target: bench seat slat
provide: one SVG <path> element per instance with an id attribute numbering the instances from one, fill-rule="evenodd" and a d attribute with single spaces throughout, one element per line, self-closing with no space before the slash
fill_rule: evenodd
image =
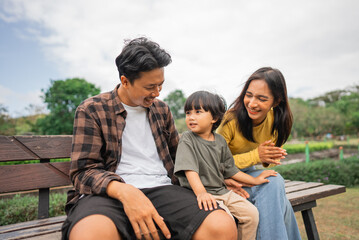
<path id="1" fill-rule="evenodd" d="M 300 181 L 287 181 L 289 182 L 285 182 L 285 187 L 288 187 L 297 185 L 305 183 L 306 182 Z"/>
<path id="2" fill-rule="evenodd" d="M 14 224 L 3 226 L 0 227 L 0 234 L 6 233 L 13 232 L 26 229 L 40 227 L 53 224 L 59 223 L 63 223 L 63 222 L 66 218 L 65 214 L 64 216 L 53 217 L 44 219 L 30 221 Z"/>
<path id="3" fill-rule="evenodd" d="M 56 232 L 60 232 L 61 230 L 62 223 L 53 223 L 55 224 L 48 225 L 32 228 L 25 229 L 20 231 L 12 232 L 1 234 L 2 239 L 8 239 L 6 240 L 17 239 L 28 239 L 32 237 L 41 236 L 51 234 Z"/>
<path id="4" fill-rule="evenodd" d="M 337 185 L 323 185 L 317 187 L 295 192 L 289 193 L 288 192 L 287 197 L 293 206 L 312 201 L 329 196 L 345 192 L 345 186 Z"/>
<path id="5" fill-rule="evenodd" d="M 298 191 L 302 191 L 303 190 L 312 188 L 317 187 L 323 185 L 323 183 L 315 182 L 304 182 L 304 183 L 297 185 L 286 187 L 285 190 L 287 194 L 290 193 Z"/>

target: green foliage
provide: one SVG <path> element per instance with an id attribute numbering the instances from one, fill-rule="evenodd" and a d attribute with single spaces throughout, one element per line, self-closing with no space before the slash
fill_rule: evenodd
<path id="1" fill-rule="evenodd" d="M 333 142 L 310 142 L 308 143 L 310 151 L 319 151 L 333 148 L 334 145 Z M 300 144 L 286 144 L 282 147 L 287 151 L 288 154 L 299 153 L 304 153 L 305 151 L 306 144 L 304 143 Z"/>
<path id="2" fill-rule="evenodd" d="M 331 106 L 326 107 L 310 104 L 310 102 L 305 101 L 301 99 L 290 99 L 290 106 L 293 113 L 294 123 L 293 121 L 292 134 L 294 138 L 306 136 L 322 136 L 329 132 L 335 135 L 341 135 L 344 133 L 345 125 L 345 117 L 338 109 Z"/>
<path id="3" fill-rule="evenodd" d="M 349 134 L 358 133 L 359 131 L 359 85 L 355 85 L 342 90 L 336 90 L 325 94 L 316 98 L 309 100 L 310 103 L 317 105 L 324 104 L 326 109 L 336 109 L 340 115 L 342 115 L 343 128 L 343 133 Z M 317 123 L 321 125 L 321 122 Z"/>
<path id="4" fill-rule="evenodd" d="M 186 98 L 183 92 L 182 91 L 177 89 L 169 93 L 167 97 L 164 100 L 169 106 L 174 118 L 177 119 L 184 118 L 185 116 L 184 110 L 184 106 L 186 99 Z"/>
<path id="5" fill-rule="evenodd" d="M 327 184 L 335 184 L 344 185 L 347 187 L 354 186 L 359 184 L 359 156 L 348 158 L 341 161 L 327 160 L 322 160 L 314 161 L 307 163 L 300 163 L 285 165 L 277 166 L 272 168 L 281 174 L 283 178 L 293 180 L 299 181 L 316 182 L 321 182 Z"/>
<path id="6" fill-rule="evenodd" d="M 38 200 L 38 196 L 26 195 L 21 196 L 17 194 L 13 198 L 9 199 L 0 199 L 0 226 L 22 222 L 29 221 L 37 219 Z M 49 213 L 50 217 L 65 215 L 64 208 L 66 201 L 66 193 L 50 193 L 50 206 Z"/>
<path id="7" fill-rule="evenodd" d="M 176 128 L 179 133 L 182 133 L 188 130 L 185 120 L 185 118 L 181 118 L 179 119 L 175 119 L 175 124 Z"/>
<path id="8" fill-rule="evenodd" d="M 93 84 L 86 81 L 87 80 L 76 78 L 71 79 L 51 81 L 51 85 L 49 89 L 46 90 L 42 89 L 44 102 L 47 104 L 47 108 L 50 110 L 50 114 L 37 120 L 36 127 L 39 134 L 47 134 L 51 135 L 62 134 L 72 134 L 73 128 L 73 123 L 75 111 L 78 105 L 83 101 L 89 97 L 100 93 L 100 89 Z"/>
<path id="9" fill-rule="evenodd" d="M 15 127 L 15 123 L 13 119 L 11 119 L 7 113 L 8 113 L 8 109 L 2 104 L 0 104 L 0 135 L 14 135 L 16 131 Z"/>
<path id="10" fill-rule="evenodd" d="M 0 166 L 5 165 L 12 165 L 27 164 L 40 163 L 40 160 L 28 160 L 24 161 L 12 161 L 4 162 L 0 162 Z M 51 159 L 50 162 L 63 162 L 70 161 L 70 158 L 61 158 L 57 159 Z"/>

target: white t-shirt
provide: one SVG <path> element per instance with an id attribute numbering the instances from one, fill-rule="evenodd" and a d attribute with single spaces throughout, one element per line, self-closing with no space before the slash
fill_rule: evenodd
<path id="1" fill-rule="evenodd" d="M 147 115 L 147 112 L 145 108 L 140 106 L 134 107 L 128 106 L 122 103 L 127 113 L 126 122 L 122 137 L 122 153 L 120 162 L 115 173 L 122 177 L 126 183 L 130 184 L 138 188 L 146 188 L 167 185 L 171 185 L 171 179 L 167 176 L 167 172 L 158 154 L 154 139 L 152 133 Z"/>

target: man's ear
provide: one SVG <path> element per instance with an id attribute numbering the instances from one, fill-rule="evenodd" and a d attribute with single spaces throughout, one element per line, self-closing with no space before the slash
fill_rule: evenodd
<path id="1" fill-rule="evenodd" d="M 120 79 L 121 81 L 121 83 L 126 89 L 130 83 L 128 79 L 129 78 L 127 78 L 123 75 L 121 75 Z"/>

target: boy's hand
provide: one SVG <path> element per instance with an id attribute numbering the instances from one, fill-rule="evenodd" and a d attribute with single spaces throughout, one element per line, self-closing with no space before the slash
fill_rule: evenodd
<path id="1" fill-rule="evenodd" d="M 212 210 L 213 210 L 213 206 L 216 210 L 217 208 L 217 203 L 215 199 L 210 193 L 205 192 L 197 195 L 197 199 L 199 208 L 202 209 L 202 204 L 205 211 Z"/>
<path id="2" fill-rule="evenodd" d="M 273 170 L 264 170 L 259 176 L 255 178 L 256 182 L 259 186 L 259 184 L 270 182 L 269 181 L 267 178 L 270 176 L 277 176 L 277 172 L 276 172 Z"/>

